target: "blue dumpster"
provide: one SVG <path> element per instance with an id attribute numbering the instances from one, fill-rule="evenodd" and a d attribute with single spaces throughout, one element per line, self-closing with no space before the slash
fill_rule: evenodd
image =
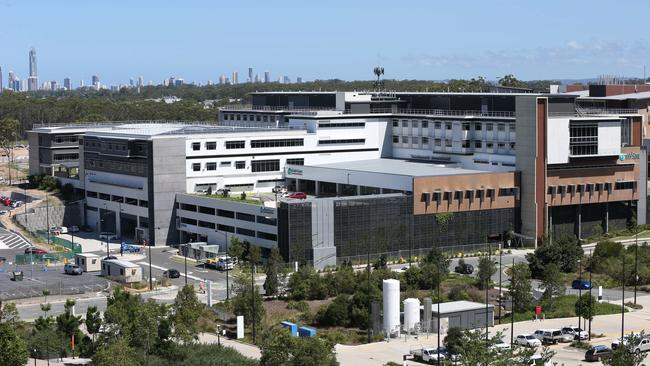
<path id="1" fill-rule="evenodd" d="M 300 337 L 312 337 L 316 335 L 316 329 L 310 327 L 304 326 L 303 326 L 299 328 L 298 331 Z"/>
<path id="2" fill-rule="evenodd" d="M 281 324 L 282 327 L 290 330 L 292 336 L 298 336 L 298 328 L 296 324 L 291 322 L 286 321 L 282 321 Z"/>

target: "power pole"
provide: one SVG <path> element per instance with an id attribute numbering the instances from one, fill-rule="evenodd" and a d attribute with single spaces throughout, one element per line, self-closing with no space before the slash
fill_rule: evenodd
<path id="1" fill-rule="evenodd" d="M 592 267 L 593 263 L 592 252 L 590 249 L 590 254 L 589 275 L 589 283 L 590 281 L 589 296 L 590 300 L 589 305 L 589 315 L 588 336 L 588 340 L 591 341 L 591 328 L 593 315 L 592 314 L 593 309 L 592 290 L 593 286 L 592 277 Z"/>
<path id="2" fill-rule="evenodd" d="M 252 303 L 253 325 L 252 333 L 253 339 L 253 344 L 256 344 L 256 317 L 255 300 L 255 296 L 254 292 L 255 288 L 254 276 L 255 270 L 255 264 L 251 262 L 251 297 Z"/>

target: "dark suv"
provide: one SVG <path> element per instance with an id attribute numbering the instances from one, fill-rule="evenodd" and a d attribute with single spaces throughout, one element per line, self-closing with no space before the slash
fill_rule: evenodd
<path id="1" fill-rule="evenodd" d="M 463 263 L 458 265 L 454 268 L 454 270 L 455 272 L 461 274 L 472 274 L 474 270 L 474 268 L 471 264 Z"/>
<path id="2" fill-rule="evenodd" d="M 598 345 L 590 348 L 589 349 L 585 354 L 585 360 L 589 362 L 593 362 L 598 361 L 609 356 L 611 356 L 610 355 L 612 351 L 609 347 L 602 345 Z"/>

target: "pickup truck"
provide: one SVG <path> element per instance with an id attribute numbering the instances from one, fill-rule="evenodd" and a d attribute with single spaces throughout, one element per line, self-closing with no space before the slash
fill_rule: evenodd
<path id="1" fill-rule="evenodd" d="M 443 353 L 439 352 L 437 348 L 433 347 L 425 347 L 417 346 L 409 351 L 409 355 L 413 357 L 417 361 L 422 362 L 426 362 L 432 364 L 437 363 L 439 359 L 441 361 L 447 359 Z"/>
<path id="2" fill-rule="evenodd" d="M 131 244 L 123 243 L 121 245 L 121 250 L 122 252 L 131 253 L 136 253 L 140 252 L 140 248 Z"/>

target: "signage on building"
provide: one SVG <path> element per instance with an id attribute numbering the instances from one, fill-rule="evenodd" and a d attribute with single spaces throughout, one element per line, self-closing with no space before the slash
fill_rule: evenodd
<path id="1" fill-rule="evenodd" d="M 260 207 L 260 213 L 265 214 L 275 214 L 275 210 L 272 208 L 264 206 Z"/>
<path id="2" fill-rule="evenodd" d="M 288 168 L 287 171 L 288 174 L 291 175 L 303 175 L 303 171 L 300 169 L 292 168 Z"/>
<path id="3" fill-rule="evenodd" d="M 636 160 L 640 159 L 640 157 L 639 153 L 629 153 L 625 154 L 620 154 L 619 159 L 619 160 L 623 161 L 628 160 Z"/>

